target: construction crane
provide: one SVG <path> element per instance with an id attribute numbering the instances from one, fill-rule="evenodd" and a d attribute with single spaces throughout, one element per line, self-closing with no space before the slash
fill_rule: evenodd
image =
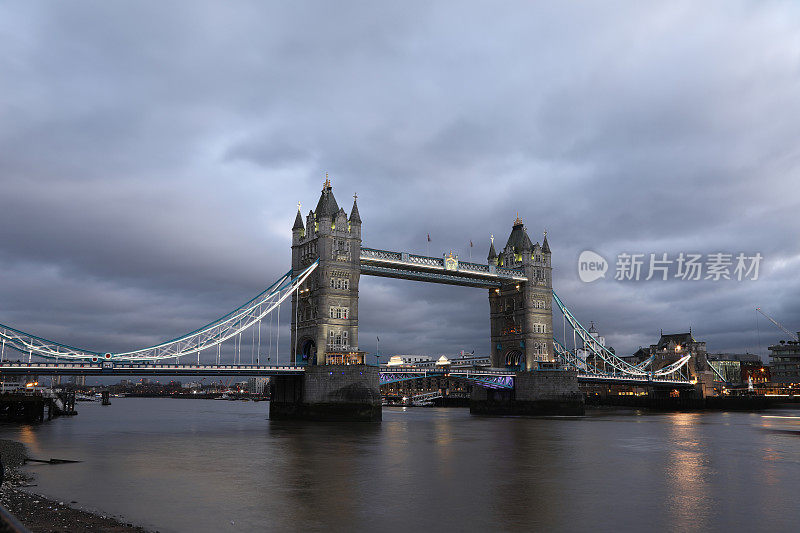
<path id="1" fill-rule="evenodd" d="M 797 333 L 789 330 L 777 321 L 767 314 L 759 307 L 754 309 L 765 317 L 777 327 L 790 336 L 794 340 L 800 341 L 800 338 Z"/>

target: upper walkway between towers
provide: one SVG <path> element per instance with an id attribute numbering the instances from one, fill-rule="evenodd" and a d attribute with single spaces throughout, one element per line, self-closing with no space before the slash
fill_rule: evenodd
<path id="1" fill-rule="evenodd" d="M 362 247 L 360 257 L 361 273 L 370 275 L 465 286 L 491 289 L 499 287 L 504 283 L 523 282 L 528 280 L 523 269 L 503 267 L 495 265 L 461 261 L 451 253 L 439 258 L 401 252 Z"/>

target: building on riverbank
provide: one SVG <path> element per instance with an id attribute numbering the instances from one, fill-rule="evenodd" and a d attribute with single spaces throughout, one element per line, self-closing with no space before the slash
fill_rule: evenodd
<path id="1" fill-rule="evenodd" d="M 770 368 L 773 383 L 800 383 L 800 343 L 796 340 L 785 341 L 781 340 L 779 343 L 768 347 L 770 352 L 769 356 L 771 361 Z M 800 331 L 797 335 L 800 336 Z"/>
<path id="2" fill-rule="evenodd" d="M 708 370 L 706 342 L 695 339 L 690 328 L 687 333 L 664 334 L 662 329 L 659 341 L 649 347 L 650 356 L 655 356 L 651 366 L 652 370 L 666 367 L 676 362 L 687 354 L 691 356 L 687 368 L 691 377 L 696 379 L 700 371 Z"/>
<path id="3" fill-rule="evenodd" d="M 758 355 L 749 353 L 742 354 L 728 353 L 719 353 L 717 354 L 707 354 L 708 362 L 717 375 L 724 379 L 725 383 L 746 384 L 751 377 L 754 383 L 765 383 L 769 381 L 770 375 L 769 370 Z"/>

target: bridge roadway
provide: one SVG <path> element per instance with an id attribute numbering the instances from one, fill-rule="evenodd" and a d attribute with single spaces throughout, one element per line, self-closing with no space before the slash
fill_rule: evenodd
<path id="1" fill-rule="evenodd" d="M 0 364 L 0 375 L 37 375 L 41 376 L 54 375 L 76 375 L 167 376 L 262 376 L 301 375 L 305 370 L 305 366 L 285 365 L 242 365 L 137 363 L 104 361 L 98 362 L 51 362 L 9 362 L 5 361 Z M 466 377 L 477 376 L 488 378 L 497 377 L 505 377 L 513 379 L 514 371 L 490 369 L 457 369 L 449 370 L 439 369 L 433 370 L 411 369 L 402 368 L 396 372 L 403 373 L 411 373 L 409 379 L 418 379 L 427 375 L 455 374 Z M 392 367 L 381 365 L 381 373 L 395 373 Z"/>
<path id="2" fill-rule="evenodd" d="M 301 375 L 305 370 L 304 366 L 284 365 L 249 365 L 181 364 L 101 362 L 96 363 L 90 362 L 49 363 L 45 362 L 4 362 L 0 363 L 0 375 L 35 375 L 40 376 L 57 375 L 68 376 L 72 375 L 113 376 L 264 376 Z M 466 367 L 421 368 L 413 366 L 394 366 L 380 365 L 380 385 L 429 377 L 451 376 L 455 378 L 467 379 L 489 388 L 513 388 L 514 371 L 506 369 Z M 627 376 L 604 376 L 578 373 L 578 383 L 593 384 L 619 384 L 660 388 L 689 388 L 695 385 L 690 381 L 674 380 Z"/>
<path id="3" fill-rule="evenodd" d="M 513 377 L 516 371 L 485 367 L 481 368 L 471 367 L 433 368 L 408 365 L 387 366 L 381 365 L 381 385 L 385 384 L 429 377 L 436 377 L 451 376 L 475 381 L 489 388 L 513 388 Z M 678 389 L 695 387 L 695 383 L 687 380 L 679 380 L 655 378 L 645 376 L 628 376 L 598 375 L 580 372 L 577 377 L 579 384 L 615 384 L 659 388 Z"/>
<path id="4" fill-rule="evenodd" d="M 244 365 L 162 364 L 158 363 L 152 364 L 112 362 L 101 362 L 40 363 L 4 362 L 0 363 L 0 374 L 7 375 L 32 375 L 45 376 L 49 375 L 140 376 L 260 376 L 297 375 L 304 373 L 304 367 L 285 365 Z"/>

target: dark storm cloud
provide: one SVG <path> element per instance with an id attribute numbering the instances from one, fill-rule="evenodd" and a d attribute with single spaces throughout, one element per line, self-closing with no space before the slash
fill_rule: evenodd
<path id="1" fill-rule="evenodd" d="M 298 200 L 305 212 L 316 204 L 324 172 L 330 172 L 339 204 L 348 209 L 358 191 L 365 246 L 426 252 L 426 233 L 432 234 L 431 256 L 453 249 L 464 259 L 485 260 L 490 233 L 502 247 L 518 211 L 536 242 L 546 227 L 553 251 L 555 288 L 582 321 L 594 320 L 620 353 L 655 341 L 660 327 L 673 332 L 691 327 L 712 351 L 757 349 L 780 336 L 763 321 L 758 332 L 753 307 L 759 304 L 789 326 L 800 330 L 797 172 L 800 131 L 798 9 L 787 3 L 600 3 L 575 6 L 478 2 L 453 4 L 299 3 L 269 6 L 259 4 L 77 2 L 49 5 L 21 1 L 0 6 L 0 299 L 0 322 L 88 348 L 119 350 L 170 338 L 225 313 L 260 290 L 289 267 L 290 229 Z M 482 291 L 369 278 L 362 280 L 360 337 L 362 349 L 371 350 L 379 333 L 382 352 L 485 352 L 488 348 L 488 304 Z M 752 282 L 580 283 L 576 270 L 577 255 L 588 248 L 612 260 L 618 252 L 761 252 L 765 258 L 760 279 Z"/>

